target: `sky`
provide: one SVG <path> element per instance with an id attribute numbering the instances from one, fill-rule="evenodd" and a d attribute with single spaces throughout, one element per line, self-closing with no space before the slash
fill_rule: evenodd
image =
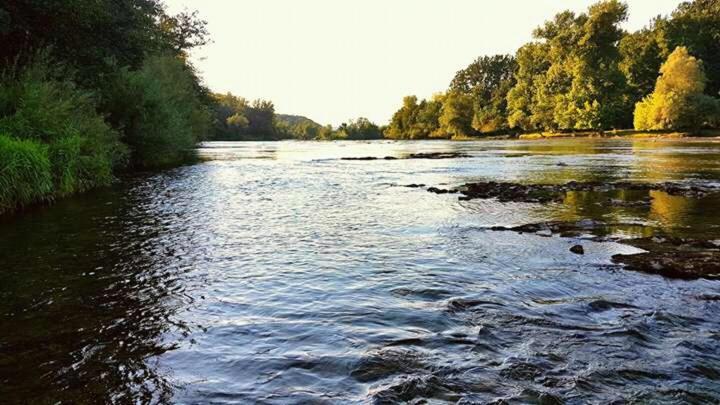
<path id="1" fill-rule="evenodd" d="M 406 95 L 414 94 L 423 99 L 445 90 L 455 73 L 479 56 L 514 52 L 531 38 L 533 29 L 563 10 L 583 11 L 596 0 L 405 0 L 165 0 L 170 11 L 197 10 L 207 23 L 213 43 L 192 51 L 192 60 L 213 92 L 229 92 L 250 99 L 262 98 L 272 100 L 278 113 L 304 115 L 322 124 L 337 125 L 349 119 L 366 117 L 380 124 L 387 123 Z M 623 27 L 631 31 L 644 27 L 654 16 L 669 14 L 681 0 L 629 0 L 630 17 Z"/>

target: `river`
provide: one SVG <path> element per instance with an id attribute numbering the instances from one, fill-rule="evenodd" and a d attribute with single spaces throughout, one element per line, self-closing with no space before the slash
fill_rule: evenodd
<path id="1" fill-rule="evenodd" d="M 457 195 L 431 193 L 408 184 L 449 187 L 480 180 L 538 183 L 578 181 L 688 182 L 720 185 L 720 142 L 685 140 L 672 141 L 584 139 L 544 141 L 487 141 L 206 143 L 199 149 L 204 162 L 163 172 L 135 175 L 112 188 L 70 198 L 0 220 L 0 402 L 15 403 L 397 403 L 548 403 L 717 403 L 720 399 L 720 280 L 678 280 L 627 270 L 611 261 L 612 255 L 639 251 L 626 244 L 489 229 L 555 220 L 610 219 L 627 224 L 612 231 L 619 235 L 644 234 L 659 229 L 675 235 L 708 235 L 720 239 L 720 206 L 717 199 L 692 199 L 655 192 L 648 206 L 612 206 L 595 199 L 570 195 L 561 203 L 543 204 L 489 200 L 460 201 Z M 450 159 L 340 160 L 344 157 L 400 157 L 419 152 L 459 152 L 469 156 Z M 583 243 L 584 256 L 568 251 L 575 243 Z"/>

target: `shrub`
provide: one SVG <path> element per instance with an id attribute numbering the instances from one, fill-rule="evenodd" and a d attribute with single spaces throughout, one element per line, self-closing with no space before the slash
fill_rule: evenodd
<path id="1" fill-rule="evenodd" d="M 64 195 L 84 191 L 90 188 L 110 184 L 113 168 L 123 164 L 126 150 L 119 141 L 118 133 L 111 128 L 97 112 L 92 93 L 78 88 L 70 79 L 67 71 L 58 67 L 51 68 L 48 59 L 42 54 L 24 69 L 12 68 L 5 70 L 0 78 L 0 133 L 9 133 L 18 139 L 29 139 L 45 144 L 50 148 L 48 154 L 57 191 Z"/>
<path id="2" fill-rule="evenodd" d="M 53 187 L 53 182 L 50 163 L 46 146 L 37 141 L 15 139 L 6 135 L 0 135 L 0 213 L 11 210 L 17 207 L 51 198 Z"/>
<path id="3" fill-rule="evenodd" d="M 22 69 L 13 66 L 0 73 L 0 133 L 12 134 L 12 138 L 6 135 L 3 139 L 4 155 L 0 161 L 3 167 L 2 211 L 35 201 L 48 200 L 56 196 L 63 196 L 110 184 L 114 168 L 124 163 L 125 149 L 119 141 L 118 133 L 111 128 L 97 112 L 93 94 L 79 88 L 71 81 L 69 72 L 61 67 L 52 67 L 46 55 L 41 53 Z"/>
<path id="4" fill-rule="evenodd" d="M 139 168 L 155 168 L 175 165 L 184 161 L 194 150 L 195 144 L 209 132 L 211 117 L 209 110 L 203 103 L 198 92 L 197 82 L 192 70 L 183 60 L 170 56 L 155 56 L 147 59 L 142 69 L 135 71 L 120 69 L 116 76 L 104 91 L 106 96 L 102 109 L 111 112 L 109 119 L 123 134 L 123 141 L 130 147 L 132 165 Z"/>

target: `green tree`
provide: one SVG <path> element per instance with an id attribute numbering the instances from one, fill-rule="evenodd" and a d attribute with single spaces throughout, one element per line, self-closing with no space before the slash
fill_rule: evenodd
<path id="1" fill-rule="evenodd" d="M 707 82 L 705 93 L 714 97 L 720 93 L 720 0 L 694 0 L 681 3 L 669 19 L 659 20 L 656 30 L 662 50 L 662 56 L 666 57 L 679 46 L 686 47 L 691 54 L 702 60 L 707 77 Z"/>
<path id="2" fill-rule="evenodd" d="M 473 116 L 473 97 L 469 94 L 451 91 L 447 94 L 442 107 L 442 111 L 439 118 L 440 132 L 451 137 L 465 137 L 473 134 L 472 122 Z"/>
<path id="3" fill-rule="evenodd" d="M 248 105 L 247 100 L 241 97 L 237 97 L 229 93 L 224 94 L 213 94 L 213 133 L 212 138 L 219 140 L 241 140 L 244 133 L 245 134 L 249 125 L 249 120 L 246 116 Z"/>
<path id="4" fill-rule="evenodd" d="M 477 131 L 483 133 L 495 132 L 507 129 L 507 94 L 515 84 L 515 74 L 518 67 L 514 57 L 510 55 L 481 56 L 467 67 L 457 72 L 450 85 L 451 91 L 471 94 L 474 100 L 474 109 L 472 119 L 472 127 Z"/>
<path id="5" fill-rule="evenodd" d="M 619 46 L 621 57 L 620 68 L 626 78 L 629 103 L 633 105 L 639 101 L 646 95 L 653 91 L 657 77 L 657 73 L 665 58 L 663 48 L 659 42 L 656 30 L 656 25 L 659 20 L 655 19 L 650 27 L 644 28 L 636 32 L 625 35 L 622 39 Z"/>
<path id="6" fill-rule="evenodd" d="M 362 117 L 355 120 L 351 120 L 347 123 L 340 124 L 339 130 L 347 135 L 343 138 L 350 140 L 363 140 L 382 139 L 383 135 L 379 127 L 375 124 L 366 118 Z"/>
<path id="7" fill-rule="evenodd" d="M 275 131 L 274 132 L 275 114 L 275 110 L 274 105 L 271 101 L 259 99 L 253 101 L 251 105 L 246 109 L 245 117 L 246 116 L 249 122 L 247 130 L 250 135 L 255 138 L 274 139 Z"/>
<path id="8" fill-rule="evenodd" d="M 393 116 L 390 123 L 384 132 L 385 137 L 393 139 L 426 139 L 430 137 L 442 136 L 439 132 L 439 117 L 441 112 L 444 96 L 440 94 L 435 96 L 430 100 L 423 100 L 418 103 L 416 96 L 408 96 L 404 98 L 403 105 Z"/>
<path id="9" fill-rule="evenodd" d="M 518 67 L 515 77 L 516 85 L 508 91 L 507 100 L 508 127 L 517 128 L 527 131 L 544 128 L 552 123 L 551 114 L 549 118 L 544 118 L 540 104 L 541 91 L 546 80 L 546 73 L 551 66 L 551 62 L 548 57 L 549 46 L 541 42 L 532 42 L 525 45 L 518 50 L 516 58 Z"/>
<path id="10" fill-rule="evenodd" d="M 113 112 L 109 118 L 124 135 L 122 139 L 130 148 L 133 167 L 150 168 L 171 166 L 184 162 L 193 153 L 196 143 L 206 137 L 209 132 L 212 121 L 211 112 L 198 96 L 195 75 L 183 60 L 174 56 L 154 56 L 148 58 L 141 69 L 134 71 L 123 69 L 118 73 L 108 89 L 105 108 Z"/>
<path id="11" fill-rule="evenodd" d="M 627 5 L 616 0 L 606 0 L 592 5 L 586 13 L 576 14 L 568 11 L 557 14 L 553 20 L 536 29 L 534 35 L 538 41 L 522 47 L 517 56 L 518 66 L 517 83 L 507 96 L 509 108 L 508 121 L 510 126 L 525 129 L 547 129 L 554 130 L 595 129 L 619 127 L 629 120 L 629 113 L 622 98 L 625 91 L 625 79 L 619 66 L 620 56 L 618 44 L 624 34 L 618 25 L 627 18 Z"/>

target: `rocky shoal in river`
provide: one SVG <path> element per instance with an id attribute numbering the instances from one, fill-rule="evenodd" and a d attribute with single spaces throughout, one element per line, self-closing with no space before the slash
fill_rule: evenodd
<path id="1" fill-rule="evenodd" d="M 400 157 L 391 156 L 379 157 L 368 156 L 360 157 L 343 157 L 339 160 L 354 161 L 362 161 L 385 160 L 393 160 L 416 159 L 447 159 L 468 158 L 472 156 L 464 153 L 452 152 L 427 152 L 425 153 L 413 153 Z"/>
<path id="2" fill-rule="evenodd" d="M 635 254 L 618 254 L 611 257 L 614 263 L 624 265 L 624 269 L 660 275 L 670 278 L 685 279 L 720 279 L 720 240 L 679 238 L 675 237 L 658 235 L 644 238 L 624 239 L 602 236 L 608 228 L 625 225 L 632 226 L 637 224 L 611 224 L 600 221 L 588 220 L 582 220 L 575 222 L 566 222 L 558 221 L 529 224 L 513 227 L 490 227 L 491 231 L 511 231 L 521 233 L 528 233 L 548 237 L 556 236 L 580 238 L 602 242 L 610 241 L 629 245 L 646 251 Z M 581 243 L 569 249 L 574 253 L 582 255 L 585 251 Z"/>
<path id="3" fill-rule="evenodd" d="M 575 191 L 586 192 L 607 192 L 623 190 L 628 191 L 661 191 L 674 196 L 681 196 L 691 198 L 700 198 L 712 194 L 720 193 L 720 188 L 668 182 L 662 183 L 645 183 L 623 182 L 606 183 L 596 182 L 577 182 L 573 181 L 563 184 L 525 184 L 505 182 L 495 182 L 491 181 L 468 183 L 453 189 L 442 189 L 435 187 L 428 187 L 427 191 L 439 194 L 461 194 L 460 200 L 487 199 L 494 198 L 501 202 L 522 202 L 541 203 L 562 202 L 567 192 Z M 617 205 L 635 205 L 650 204 L 650 199 L 634 201 L 610 200 L 608 201 Z M 423 184 L 410 184 L 405 187 L 424 188 Z"/>
<path id="4" fill-rule="evenodd" d="M 495 231 L 512 231 L 550 237 L 554 236 L 582 238 L 599 241 L 612 241 L 636 247 L 645 251 L 637 254 L 618 254 L 611 257 L 614 263 L 623 265 L 625 269 L 660 275 L 670 278 L 687 279 L 720 279 L 720 239 L 687 239 L 674 237 L 655 232 L 655 236 L 635 239 L 621 239 L 604 236 L 612 233 L 611 228 L 621 226 L 635 226 L 639 224 L 628 224 L 608 223 L 586 219 L 575 222 L 547 222 L 510 227 L 493 227 L 488 229 Z M 494 198 L 501 202 L 556 203 L 562 202 L 567 192 L 573 191 L 607 193 L 620 190 L 641 191 L 661 191 L 670 195 L 691 198 L 700 198 L 720 193 L 720 189 L 714 187 L 672 183 L 643 183 L 621 182 L 610 183 L 590 182 L 572 182 L 557 185 L 539 184 L 526 184 L 495 182 L 475 182 L 452 189 L 426 188 L 429 192 L 440 194 L 461 194 L 459 200 L 488 199 Z M 652 200 L 649 196 L 633 201 L 607 199 L 608 205 L 649 205 Z M 572 247 L 571 252 L 584 255 L 585 248 L 580 244 Z M 425 188 L 423 184 L 411 184 L 404 187 Z"/>

